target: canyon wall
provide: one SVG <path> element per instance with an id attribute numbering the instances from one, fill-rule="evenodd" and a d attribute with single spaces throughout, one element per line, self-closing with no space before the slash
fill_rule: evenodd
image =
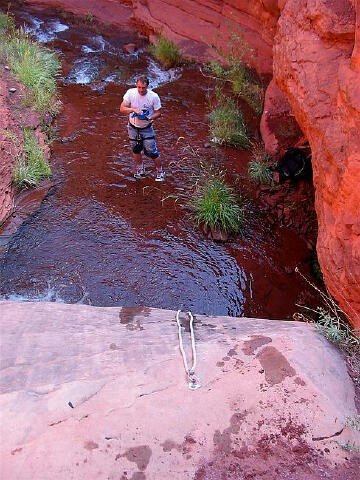
<path id="1" fill-rule="evenodd" d="M 346 0 L 288 0 L 282 9 L 274 42 L 274 77 L 278 85 L 285 94 L 300 126 L 310 143 L 312 152 L 315 192 L 315 204 L 318 218 L 319 232 L 317 245 L 318 257 L 328 290 L 335 297 L 354 325 L 360 326 L 360 191 L 359 187 L 360 173 L 360 66 L 359 39 L 360 4 Z"/>
<path id="2" fill-rule="evenodd" d="M 0 226 L 3 224 L 12 212 L 14 207 L 14 188 L 12 182 L 12 177 L 15 160 L 17 153 L 17 148 L 16 139 L 14 142 L 16 123 L 14 120 L 12 110 L 14 108 L 13 97 L 9 91 L 9 74 L 1 64 L 0 67 Z M 17 131 L 15 139 L 17 138 Z"/>

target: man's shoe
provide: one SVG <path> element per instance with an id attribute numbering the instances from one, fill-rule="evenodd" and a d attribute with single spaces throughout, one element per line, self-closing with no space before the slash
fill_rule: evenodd
<path id="1" fill-rule="evenodd" d="M 161 170 L 159 173 L 158 171 L 155 179 L 155 181 L 159 182 L 163 182 L 165 179 L 165 171 Z"/>
<path id="2" fill-rule="evenodd" d="M 140 169 L 135 173 L 134 174 L 134 178 L 139 179 L 140 179 L 144 178 L 146 174 L 145 169 L 143 166 L 141 169 Z"/>

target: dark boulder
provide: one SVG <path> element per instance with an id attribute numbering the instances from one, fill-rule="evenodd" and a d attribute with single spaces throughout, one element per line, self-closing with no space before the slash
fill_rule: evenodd
<path id="1" fill-rule="evenodd" d="M 279 181 L 283 182 L 287 180 L 297 180 L 305 178 L 311 175 L 312 171 L 311 162 L 311 155 L 307 154 L 305 151 L 298 148 L 289 148 L 285 154 L 278 162 L 274 170 L 279 173 Z"/>

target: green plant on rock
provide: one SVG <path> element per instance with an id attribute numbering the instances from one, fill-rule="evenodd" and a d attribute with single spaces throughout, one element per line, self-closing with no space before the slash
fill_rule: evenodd
<path id="1" fill-rule="evenodd" d="M 25 103 L 34 107 L 39 112 L 50 112 L 54 114 L 58 113 L 60 107 L 60 103 L 57 94 L 56 78 L 60 73 L 60 63 L 57 55 L 45 47 L 34 42 L 26 35 L 22 31 L 18 30 L 10 34 L 1 34 L 1 38 L 0 55 L 9 65 L 16 78 L 28 88 L 25 94 Z"/>
<path id="2" fill-rule="evenodd" d="M 251 180 L 261 185 L 267 186 L 271 186 L 274 182 L 273 175 L 268 165 L 260 161 L 250 160 L 248 167 L 248 175 Z"/>
<path id="3" fill-rule="evenodd" d="M 197 185 L 197 190 L 190 204 L 192 211 L 192 216 L 198 225 L 213 230 L 223 232 L 228 234 L 235 233 L 243 233 L 245 215 L 244 211 L 244 207 L 240 206 L 232 188 L 224 183 L 224 174 L 221 172 L 215 173 L 207 172 Z"/>
<path id="4" fill-rule="evenodd" d="M 89 23 L 92 23 L 94 20 L 94 14 L 93 16 L 92 12 L 88 12 L 84 17 L 84 20 Z"/>
<path id="5" fill-rule="evenodd" d="M 249 141 L 243 116 L 233 99 L 228 97 L 223 100 L 209 115 L 210 123 L 210 129 L 212 140 L 216 143 L 234 146 L 241 149 L 245 149 L 249 145 Z"/>
<path id="6" fill-rule="evenodd" d="M 300 318 L 306 321 L 313 323 L 318 332 L 344 352 L 348 366 L 353 373 L 353 380 L 360 385 L 360 329 L 353 330 L 349 321 L 349 317 L 337 304 L 328 292 L 324 292 L 319 288 L 308 280 L 296 266 L 295 270 L 306 282 L 318 292 L 322 301 L 324 306 L 313 309 L 303 305 L 296 305 L 303 309 L 308 314 L 300 314 Z"/>
<path id="7" fill-rule="evenodd" d="M 360 447 L 355 444 L 357 443 L 348 441 L 346 442 L 341 442 L 339 441 L 337 442 L 340 447 L 349 452 L 355 453 L 359 453 L 360 451 Z"/>
<path id="8" fill-rule="evenodd" d="M 360 431 L 360 415 L 353 415 L 355 416 L 350 416 L 346 417 L 345 427 L 346 426 L 352 428 L 353 430 Z"/>
<path id="9" fill-rule="evenodd" d="M 315 325 L 318 330 L 331 342 L 343 347 L 346 347 L 350 340 L 347 330 L 342 327 L 339 321 L 332 313 L 325 309 L 321 307 L 317 307 L 316 311 L 318 315 L 317 321 Z"/>
<path id="10" fill-rule="evenodd" d="M 15 185 L 20 188 L 23 187 L 34 187 L 43 179 L 51 176 L 51 169 L 49 163 L 45 160 L 42 148 L 39 144 L 33 130 L 29 129 L 24 129 L 24 146 L 23 144 L 24 154 L 22 158 L 18 158 L 15 167 L 13 177 Z"/>
<path id="11" fill-rule="evenodd" d="M 242 97 L 252 108 L 259 116 L 262 113 L 264 100 L 264 88 L 257 76 L 246 66 L 243 59 L 245 55 L 251 55 L 251 50 L 244 38 L 242 32 L 238 31 L 237 33 L 232 32 L 229 37 L 229 43 L 227 48 L 215 48 L 216 52 L 222 59 L 222 64 L 218 61 L 211 61 L 206 65 L 205 70 L 219 81 L 223 83 L 230 82 L 233 93 Z"/>
<path id="12" fill-rule="evenodd" d="M 0 13 L 0 34 L 1 34 L 5 32 L 13 32 L 15 28 L 15 22 L 14 17 L 10 14 L 5 14 L 1 12 Z"/>
<path id="13" fill-rule="evenodd" d="M 149 48 L 150 53 L 154 56 L 165 69 L 167 69 L 179 66 L 182 62 L 182 54 L 180 49 L 175 43 L 168 39 L 162 36 L 160 36 L 156 45 L 151 45 Z"/>
<path id="14" fill-rule="evenodd" d="M 251 157 L 248 166 L 248 175 L 251 180 L 261 185 L 273 186 L 274 182 L 273 173 L 271 169 L 271 157 L 266 152 L 263 143 L 259 142 L 254 142 L 252 145 Z"/>

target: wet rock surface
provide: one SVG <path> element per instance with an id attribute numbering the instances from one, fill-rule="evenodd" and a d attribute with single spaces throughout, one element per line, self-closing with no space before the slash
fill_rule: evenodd
<path id="1" fill-rule="evenodd" d="M 231 479 L 246 479 L 264 476 L 268 479 L 287 479 L 289 474 L 298 479 L 356 479 L 360 463 L 359 455 L 343 450 L 338 443 L 360 441 L 359 434 L 345 425 L 346 417 L 356 414 L 353 386 L 339 353 L 307 324 L 242 318 L 195 316 L 195 333 L 198 359 L 196 371 L 202 387 L 194 391 L 189 390 L 179 349 L 175 313 L 171 310 L 106 308 L 72 305 L 0 302 L 2 345 L 1 423 L 3 432 L 1 473 L 3 478 L 22 479 L 106 478 L 143 479 L 219 479 L 224 475 Z M 183 329 L 185 349 L 191 357 L 189 333 Z M 142 327 L 130 331 L 129 324 Z"/>

